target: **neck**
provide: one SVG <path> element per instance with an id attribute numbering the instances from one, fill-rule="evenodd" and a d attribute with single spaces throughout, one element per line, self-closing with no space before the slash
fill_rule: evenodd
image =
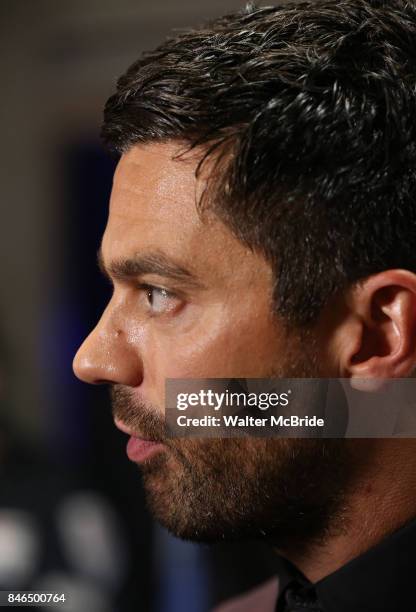
<path id="1" fill-rule="evenodd" d="M 364 465 L 359 465 L 353 485 L 346 493 L 345 510 L 336 517 L 327 531 L 327 535 L 318 542 L 306 547 L 281 550 L 277 551 L 290 561 L 312 582 L 316 582 L 335 571 L 379 542 L 385 537 L 398 529 L 416 516 L 416 439 L 381 439 L 379 440 L 357 440 L 351 441 L 357 456 L 363 457 L 362 450 L 372 449 Z"/>

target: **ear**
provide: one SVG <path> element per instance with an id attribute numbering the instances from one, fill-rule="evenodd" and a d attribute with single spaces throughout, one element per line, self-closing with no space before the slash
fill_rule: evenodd
<path id="1" fill-rule="evenodd" d="M 374 390 L 380 387 L 383 379 L 411 377 L 416 367 L 416 275 L 406 270 L 388 270 L 368 277 L 354 285 L 346 294 L 347 311 L 335 332 L 338 365 L 341 377 L 349 378 L 351 387 L 362 390 Z"/>

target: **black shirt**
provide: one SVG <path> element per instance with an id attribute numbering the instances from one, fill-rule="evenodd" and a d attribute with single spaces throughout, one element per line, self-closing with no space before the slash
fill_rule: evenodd
<path id="1" fill-rule="evenodd" d="M 313 585 L 289 563 L 285 561 L 285 573 L 282 581 L 285 586 L 280 593 L 275 612 L 416 612 L 416 520 L 413 521 L 387 537 L 375 546 L 318 582 Z"/>

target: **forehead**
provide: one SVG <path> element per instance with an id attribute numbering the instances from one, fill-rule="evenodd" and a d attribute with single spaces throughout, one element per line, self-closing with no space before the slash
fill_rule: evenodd
<path id="1" fill-rule="evenodd" d="M 196 234 L 203 234 L 204 227 L 198 216 L 195 204 L 196 181 L 194 176 L 195 164 L 189 161 L 172 160 L 173 156 L 178 153 L 178 147 L 171 144 L 150 144 L 133 147 L 121 157 L 114 176 L 113 187 L 110 203 L 109 221 L 104 238 L 104 249 L 106 237 L 111 238 L 111 248 L 113 256 L 117 256 L 116 249 L 125 250 L 138 246 L 155 245 L 155 241 L 165 240 L 167 242 L 175 241 L 184 245 Z"/>
<path id="2" fill-rule="evenodd" d="M 196 180 L 195 175 L 198 159 L 174 159 L 180 150 L 180 145 L 175 143 L 136 145 L 122 156 L 115 172 L 108 223 L 103 239 L 102 249 L 105 262 L 131 257 L 146 251 L 162 251 L 167 256 L 197 272 L 202 267 L 217 275 L 248 273 L 251 269 L 268 268 L 262 257 L 256 255 L 234 237 L 232 233 L 212 214 L 204 214 L 202 219 L 198 213 L 196 203 L 198 195 L 204 187 L 204 178 Z"/>

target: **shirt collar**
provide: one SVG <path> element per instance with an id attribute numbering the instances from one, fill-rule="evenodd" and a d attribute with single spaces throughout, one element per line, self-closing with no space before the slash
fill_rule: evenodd
<path id="1" fill-rule="evenodd" d="M 384 539 L 378 544 L 336 571 L 318 582 L 314 586 L 324 612 L 375 612 L 398 609 L 398 604 L 402 605 L 408 604 L 407 610 L 413 609 L 415 600 L 414 579 L 416 556 L 416 520 L 413 521 Z"/>
<path id="2" fill-rule="evenodd" d="M 384 612 L 401 609 L 413 611 L 416 594 L 413 584 L 414 580 L 414 569 L 416 565 L 416 518 L 403 527 L 386 537 L 379 543 L 358 557 L 352 560 L 336 571 L 314 584 L 310 583 L 296 567 L 286 559 L 280 558 L 279 582 L 280 586 L 280 594 L 275 610 L 286 610 L 284 601 L 286 588 L 295 583 L 301 586 L 307 591 L 311 590 L 315 592 L 323 612 Z"/>

